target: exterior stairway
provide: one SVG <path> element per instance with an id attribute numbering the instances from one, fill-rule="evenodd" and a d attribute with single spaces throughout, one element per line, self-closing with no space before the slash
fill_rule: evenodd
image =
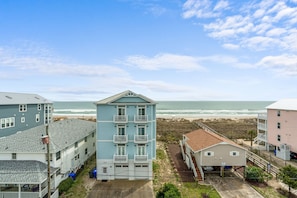
<path id="1" fill-rule="evenodd" d="M 197 175 L 196 179 L 199 181 L 203 181 L 203 179 L 200 171 L 196 162 L 196 160 L 194 156 L 192 154 L 191 157 L 194 164 Z"/>

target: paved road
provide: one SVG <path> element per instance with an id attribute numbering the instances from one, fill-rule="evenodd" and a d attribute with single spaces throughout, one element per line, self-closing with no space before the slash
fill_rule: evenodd
<path id="1" fill-rule="evenodd" d="M 205 183 L 207 183 L 213 185 L 214 187 L 218 192 L 222 198 L 264 198 L 260 194 L 249 185 L 241 179 L 236 176 L 221 177 L 217 175 L 207 175 L 206 178 Z"/>
<path id="2" fill-rule="evenodd" d="M 152 181 L 134 180 L 136 181 L 122 180 L 112 180 L 114 181 L 109 181 L 105 182 L 97 181 L 96 182 L 88 196 L 88 198 L 153 198 L 154 194 L 152 185 Z"/>

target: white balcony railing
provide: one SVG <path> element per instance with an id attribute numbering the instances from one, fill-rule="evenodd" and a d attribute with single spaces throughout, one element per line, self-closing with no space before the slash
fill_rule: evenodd
<path id="1" fill-rule="evenodd" d="M 114 155 L 113 161 L 115 162 L 113 163 L 127 163 L 128 161 L 128 155 Z"/>
<path id="2" fill-rule="evenodd" d="M 114 135 L 113 138 L 113 142 L 116 143 L 122 144 L 121 143 L 123 144 L 128 142 L 128 135 Z"/>
<path id="3" fill-rule="evenodd" d="M 137 163 L 143 162 L 147 162 L 148 160 L 148 155 L 134 155 L 134 162 L 136 163 L 139 162 Z"/>
<path id="4" fill-rule="evenodd" d="M 126 115 L 114 115 L 114 119 L 113 117 L 115 123 L 127 123 L 128 121 L 128 116 Z"/>
<path id="5" fill-rule="evenodd" d="M 257 139 L 262 141 L 266 141 L 266 135 L 264 134 L 258 134 Z"/>
<path id="6" fill-rule="evenodd" d="M 134 142 L 137 143 L 147 143 L 148 141 L 148 135 L 135 135 L 134 138 Z"/>
<path id="7" fill-rule="evenodd" d="M 265 113 L 261 113 L 259 114 L 258 115 L 258 119 L 265 120 L 267 120 L 267 114 Z"/>
<path id="8" fill-rule="evenodd" d="M 258 123 L 257 125 L 258 129 L 265 131 L 267 130 L 267 125 L 264 123 Z"/>
<path id="9" fill-rule="evenodd" d="M 135 115 L 134 118 L 134 122 L 137 123 L 147 123 L 148 121 L 148 116 L 146 115 Z"/>

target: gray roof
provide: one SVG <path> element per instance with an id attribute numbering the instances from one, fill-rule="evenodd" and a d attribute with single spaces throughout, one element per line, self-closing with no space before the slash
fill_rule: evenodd
<path id="1" fill-rule="evenodd" d="M 91 121 L 82 120 L 76 119 L 67 119 L 65 120 L 58 121 L 49 124 L 48 130 L 50 141 L 50 152 L 53 153 L 57 152 L 71 145 L 87 136 L 96 131 L 96 123 Z M 46 134 L 46 126 L 42 125 L 8 136 L 0 138 L 0 153 L 46 153 L 46 146 L 42 142 L 42 136 Z"/>
<path id="2" fill-rule="evenodd" d="M 113 102 L 123 97 L 137 97 L 141 98 L 149 103 L 155 104 L 156 102 L 140 94 L 137 94 L 129 90 L 122 92 L 118 94 L 112 96 L 102 100 L 95 102 L 95 104 L 108 104 Z"/>
<path id="3" fill-rule="evenodd" d="M 48 100 L 45 98 L 41 96 L 36 94 L 20 93 L 1 92 L 0 93 L 0 105 L 4 105 L 19 104 L 37 104 L 52 103 L 52 101 Z"/>
<path id="4" fill-rule="evenodd" d="M 280 100 L 266 107 L 267 109 L 271 109 L 286 110 L 292 110 L 296 111 L 297 109 L 297 99 L 284 99 Z"/>
<path id="5" fill-rule="evenodd" d="M 0 184 L 36 184 L 41 183 L 47 179 L 47 164 L 42 163 L 42 162 L 31 160 L 1 160 L 0 167 Z M 55 169 L 51 167 L 51 175 L 55 170 Z"/>

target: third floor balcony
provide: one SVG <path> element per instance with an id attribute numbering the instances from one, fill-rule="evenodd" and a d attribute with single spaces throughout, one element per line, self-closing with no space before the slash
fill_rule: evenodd
<path id="1" fill-rule="evenodd" d="M 137 123 L 147 123 L 148 121 L 148 116 L 146 115 L 135 115 L 134 118 L 134 122 Z"/>
<path id="2" fill-rule="evenodd" d="M 127 123 L 128 121 L 128 116 L 126 115 L 114 115 L 114 119 L 113 117 L 114 123 Z"/>
<path id="3" fill-rule="evenodd" d="M 124 144 L 128 142 L 128 135 L 114 135 L 113 138 L 113 142 L 119 144 Z"/>

